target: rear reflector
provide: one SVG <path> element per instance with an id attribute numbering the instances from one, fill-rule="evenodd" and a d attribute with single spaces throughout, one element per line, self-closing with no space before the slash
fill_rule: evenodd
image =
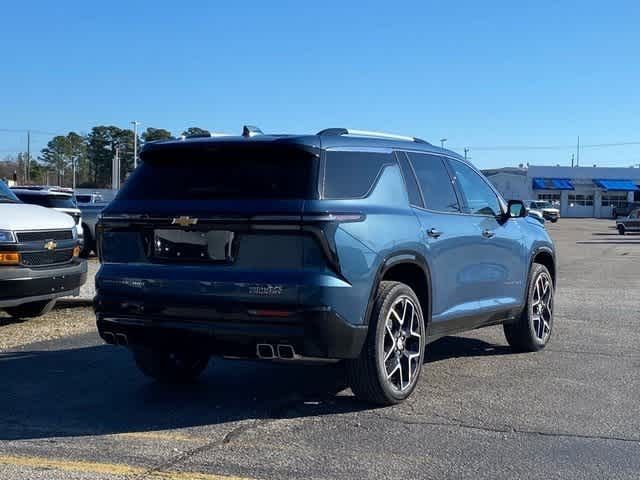
<path id="1" fill-rule="evenodd" d="M 20 253 L 12 252 L 0 252 L 0 265 L 19 265 L 21 261 Z"/>

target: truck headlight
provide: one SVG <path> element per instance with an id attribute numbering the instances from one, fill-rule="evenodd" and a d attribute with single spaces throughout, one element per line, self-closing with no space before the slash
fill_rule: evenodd
<path id="1" fill-rule="evenodd" d="M 12 231 L 10 231 L 0 230 L 0 243 L 15 243 L 15 237 Z"/>

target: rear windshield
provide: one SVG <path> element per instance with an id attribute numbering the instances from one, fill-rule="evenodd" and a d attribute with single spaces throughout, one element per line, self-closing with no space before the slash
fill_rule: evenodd
<path id="1" fill-rule="evenodd" d="M 11 190 L 8 187 L 1 179 L 0 182 L 0 201 L 1 203 L 8 202 L 17 202 L 18 200 Z"/>
<path id="2" fill-rule="evenodd" d="M 18 193 L 17 196 L 25 203 L 38 205 L 50 208 L 57 208 L 74 209 L 78 207 L 71 196 L 63 195 L 42 195 L 26 193 Z"/>
<path id="3" fill-rule="evenodd" d="M 118 196 L 119 200 L 160 200 L 173 199 L 190 200 L 258 198 L 281 199 L 317 198 L 317 156 L 311 152 L 294 147 L 250 146 L 223 147 L 177 148 L 146 152 L 139 167 L 124 185 Z"/>

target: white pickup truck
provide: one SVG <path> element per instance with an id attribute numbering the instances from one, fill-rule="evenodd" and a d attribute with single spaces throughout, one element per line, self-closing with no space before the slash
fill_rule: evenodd
<path id="1" fill-rule="evenodd" d="M 80 247 L 77 228 L 74 219 L 69 215 L 44 207 L 22 203 L 4 183 L 0 180 L 0 309 L 15 317 L 33 317 L 41 315 L 49 311 L 60 297 L 78 295 L 80 287 L 85 283 L 87 275 L 86 261 L 79 259 Z"/>

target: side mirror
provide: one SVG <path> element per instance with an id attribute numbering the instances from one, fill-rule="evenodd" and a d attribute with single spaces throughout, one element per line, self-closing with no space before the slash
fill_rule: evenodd
<path id="1" fill-rule="evenodd" d="M 508 200 L 507 217 L 510 218 L 520 218 L 527 217 L 528 213 L 524 203 L 520 200 Z"/>

